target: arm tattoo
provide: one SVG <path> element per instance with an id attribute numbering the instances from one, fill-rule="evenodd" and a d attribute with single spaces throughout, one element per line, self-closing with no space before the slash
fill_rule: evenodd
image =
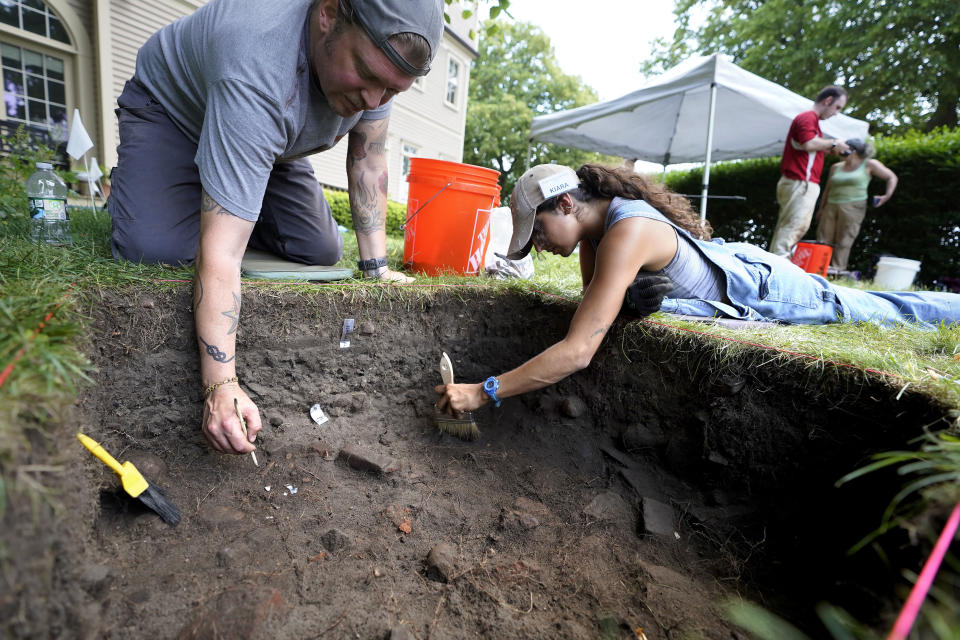
<path id="1" fill-rule="evenodd" d="M 234 215 L 220 205 L 203 189 L 202 194 L 201 209 L 202 213 L 213 212 L 219 215 Z"/>
<path id="2" fill-rule="evenodd" d="M 225 363 L 231 362 L 235 356 L 231 356 L 228 358 L 226 353 L 220 350 L 217 346 L 207 343 L 203 338 L 198 335 L 198 338 L 205 348 L 206 353 L 216 362 Z"/>
<path id="3" fill-rule="evenodd" d="M 231 325 L 227 333 L 228 335 L 233 333 L 236 331 L 239 321 L 241 301 L 240 297 L 235 292 L 232 293 L 234 302 L 233 304 L 233 308 L 227 311 L 220 312 L 226 317 L 231 320 Z"/>
<path id="4" fill-rule="evenodd" d="M 610 326 L 608 325 L 609 326 L 602 327 L 596 330 L 591 336 L 592 337 L 599 335 L 603 335 L 604 334 L 609 330 Z"/>
<path id="5" fill-rule="evenodd" d="M 347 165 L 348 171 L 351 170 L 356 162 L 365 158 L 367 154 L 366 149 L 366 134 L 362 132 L 354 130 L 348 138 Z"/>
<path id="6" fill-rule="evenodd" d="M 356 181 L 351 200 L 351 211 L 354 223 L 355 233 L 367 235 L 384 228 L 384 213 L 381 209 L 381 202 L 378 193 L 378 187 L 371 183 L 366 172 L 361 172 Z"/>

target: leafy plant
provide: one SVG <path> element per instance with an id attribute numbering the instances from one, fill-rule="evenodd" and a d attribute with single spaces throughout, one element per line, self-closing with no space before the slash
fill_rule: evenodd
<path id="1" fill-rule="evenodd" d="M 54 162 L 55 152 L 47 146 L 33 139 L 22 124 L 13 134 L 0 136 L 5 154 L 0 160 L 0 221 L 15 218 L 28 218 L 29 208 L 25 188 L 26 179 L 35 171 L 36 162 Z M 75 174 L 60 171 L 56 172 L 68 182 Z"/>

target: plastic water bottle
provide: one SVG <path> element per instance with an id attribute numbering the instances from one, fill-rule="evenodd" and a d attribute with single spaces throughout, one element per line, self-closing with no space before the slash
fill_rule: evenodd
<path id="1" fill-rule="evenodd" d="M 67 188 L 62 179 L 53 172 L 51 164 L 38 162 L 34 173 L 28 178 L 25 186 L 29 202 L 31 221 L 31 238 L 38 242 L 42 241 L 61 246 L 72 242 L 66 205 L 67 199 Z"/>

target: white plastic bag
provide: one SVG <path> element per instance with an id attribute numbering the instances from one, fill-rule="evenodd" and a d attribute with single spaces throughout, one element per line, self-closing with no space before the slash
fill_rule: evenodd
<path id="1" fill-rule="evenodd" d="M 490 239 L 484 259 L 484 269 L 490 275 L 496 278 L 502 279 L 514 277 L 525 279 L 532 277 L 534 273 L 534 268 L 532 258 L 529 254 L 520 260 L 514 261 L 499 257 L 495 254 L 506 254 L 508 250 L 512 231 L 512 219 L 510 207 L 499 207 L 491 210 L 490 221 Z"/>

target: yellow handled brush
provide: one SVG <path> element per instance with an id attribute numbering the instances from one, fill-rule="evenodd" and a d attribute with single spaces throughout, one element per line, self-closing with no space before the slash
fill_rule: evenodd
<path id="1" fill-rule="evenodd" d="M 177 525 L 181 519 L 181 515 L 178 509 L 166 499 L 160 490 L 149 483 L 130 461 L 126 461 L 122 465 L 114 458 L 96 441 L 82 433 L 78 433 L 77 438 L 93 455 L 108 466 L 120 477 L 123 488 L 131 497 L 137 498 L 144 504 L 160 515 L 163 520 L 173 526 Z"/>
<path id="2" fill-rule="evenodd" d="M 477 438 L 480 434 L 479 428 L 474 420 L 471 412 L 454 412 L 454 417 L 444 413 L 436 412 L 434 419 L 436 426 L 442 432 L 448 433 L 464 440 L 471 441 Z M 447 354 L 443 351 L 440 361 L 440 371 L 442 380 L 445 385 L 454 383 L 453 366 Z"/>

